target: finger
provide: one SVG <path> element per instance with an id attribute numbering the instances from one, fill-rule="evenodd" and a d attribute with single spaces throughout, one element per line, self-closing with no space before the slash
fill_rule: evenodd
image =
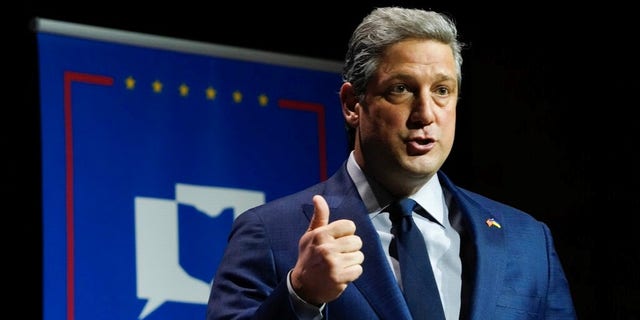
<path id="1" fill-rule="evenodd" d="M 356 252 L 345 253 L 341 255 L 342 262 L 346 268 L 356 265 L 361 265 L 364 261 L 364 254 L 360 251 L 354 251 Z"/>
<path id="2" fill-rule="evenodd" d="M 323 197 L 319 195 L 315 195 L 313 198 L 314 208 L 314 213 L 311 219 L 309 230 L 312 230 L 322 226 L 327 226 L 329 219 L 329 209 L 328 205 Z"/>
<path id="3" fill-rule="evenodd" d="M 361 264 L 354 264 L 345 268 L 343 271 L 343 281 L 347 282 L 348 283 L 352 282 L 356 280 L 361 276 L 363 272 L 363 268 Z"/>
<path id="4" fill-rule="evenodd" d="M 345 253 L 359 251 L 362 247 L 362 241 L 360 237 L 356 235 L 349 235 L 334 239 L 336 248 L 339 248 L 340 252 Z"/>
<path id="5" fill-rule="evenodd" d="M 344 219 L 340 219 L 342 220 L 337 220 L 331 223 L 330 228 L 329 226 L 328 234 L 337 239 L 343 237 L 350 236 L 355 234 L 356 228 L 355 224 L 352 220 Z"/>

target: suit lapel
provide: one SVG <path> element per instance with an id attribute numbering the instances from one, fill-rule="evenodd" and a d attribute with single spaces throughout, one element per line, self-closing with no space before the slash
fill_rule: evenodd
<path id="1" fill-rule="evenodd" d="M 362 249 L 365 259 L 363 263 L 363 275 L 353 283 L 362 293 L 381 319 L 411 319 L 408 307 L 400 290 L 379 240 L 365 242 Z M 356 203 L 360 208 L 352 204 L 347 204 L 344 209 L 349 210 L 358 210 L 363 214 L 358 214 L 358 216 L 354 221 L 357 227 L 356 232 L 362 239 L 378 239 L 378 234 L 370 220 L 367 211 L 361 203 Z"/>
<path id="2" fill-rule="evenodd" d="M 490 319 L 495 312 L 495 302 L 498 298 L 499 290 L 503 285 L 506 263 L 504 228 L 510 227 L 502 225 L 501 228 L 487 225 L 487 219 L 493 218 L 498 222 L 502 221 L 500 212 L 492 212 L 475 201 L 452 183 L 444 174 L 440 173 L 440 178 L 443 184 L 450 192 L 462 215 L 465 227 L 465 231 L 471 244 L 475 250 L 475 269 L 473 273 L 474 283 L 471 299 L 472 303 L 468 312 L 470 319 Z"/>
<path id="3" fill-rule="evenodd" d="M 330 221 L 342 219 L 350 219 L 356 224 L 356 234 L 363 239 L 377 239 L 373 241 L 364 241 L 362 251 L 365 257 L 363 264 L 363 274 L 346 289 L 349 290 L 359 290 L 364 298 L 380 319 L 411 319 L 409 310 L 404 299 L 378 239 L 378 234 L 370 220 L 368 213 L 345 169 L 335 175 L 328 181 L 324 196 L 331 210 Z M 313 213 L 313 205 L 307 205 L 304 209 L 306 215 L 310 218 Z"/>

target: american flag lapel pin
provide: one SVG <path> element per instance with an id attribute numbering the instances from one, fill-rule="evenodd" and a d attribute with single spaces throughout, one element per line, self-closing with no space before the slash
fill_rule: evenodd
<path id="1" fill-rule="evenodd" d="M 486 223 L 488 227 L 494 227 L 501 228 L 501 226 L 494 218 L 490 218 L 486 220 Z"/>

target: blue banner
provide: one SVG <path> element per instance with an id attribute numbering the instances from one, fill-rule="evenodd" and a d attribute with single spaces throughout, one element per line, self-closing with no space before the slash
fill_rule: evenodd
<path id="1" fill-rule="evenodd" d="M 43 303 L 45 320 L 62 319 L 204 319 L 211 281 L 221 258 L 232 221 L 245 210 L 324 180 L 341 165 L 347 153 L 347 141 L 337 93 L 341 82 L 339 72 L 190 52 L 81 37 L 42 30 L 38 33 L 41 109 L 43 184 Z"/>

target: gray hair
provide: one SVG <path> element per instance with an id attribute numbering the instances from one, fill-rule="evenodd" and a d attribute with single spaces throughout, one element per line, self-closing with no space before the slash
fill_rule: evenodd
<path id="1" fill-rule="evenodd" d="M 375 8 L 370 14 L 366 16 L 354 31 L 349 41 L 342 76 L 343 81 L 352 83 L 357 97 L 362 98 L 369 80 L 378 67 L 381 56 L 388 47 L 398 42 L 408 39 L 432 39 L 450 46 L 454 56 L 458 77 L 457 81 L 460 87 L 462 76 L 461 72 L 462 64 L 462 57 L 461 52 L 463 45 L 457 38 L 457 29 L 453 20 L 445 15 L 437 12 L 397 7 Z"/>

